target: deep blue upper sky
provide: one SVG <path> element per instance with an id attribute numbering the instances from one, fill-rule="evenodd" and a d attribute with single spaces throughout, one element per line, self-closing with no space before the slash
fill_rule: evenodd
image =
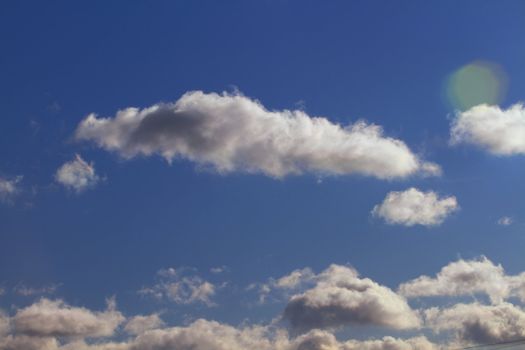
<path id="1" fill-rule="evenodd" d="M 319 272 L 331 263 L 350 264 L 366 276 L 395 289 L 401 281 L 436 272 L 451 260 L 485 255 L 514 274 L 524 269 L 524 156 L 497 157 L 471 146 L 449 146 L 449 124 L 455 108 L 446 97 L 447 78 L 461 67 L 480 59 L 498 64 L 508 76 L 508 88 L 500 103 L 503 108 L 525 99 L 525 3 L 518 1 L 441 1 L 432 3 L 417 1 L 200 1 L 89 1 L 4 1 L 0 7 L 0 99 L 2 126 L 0 130 L 0 176 L 23 176 L 20 194 L 10 203 L 0 204 L 0 286 L 60 284 L 58 295 L 74 303 L 101 308 L 105 297 L 114 295 L 129 313 L 153 311 L 158 305 L 137 297 L 135 291 L 155 282 L 155 274 L 160 268 L 190 266 L 206 275 L 211 267 L 228 266 L 227 279 L 240 290 L 250 283 L 284 275 L 294 269 L 308 266 Z M 357 175 L 318 178 L 314 175 L 289 176 L 282 179 L 239 173 L 221 175 L 200 169 L 187 160 L 175 160 L 171 165 L 159 156 L 125 159 L 89 144 L 72 140 L 77 124 L 92 111 L 103 117 L 113 117 L 117 110 L 131 106 L 143 108 L 159 102 L 173 102 L 192 89 L 208 92 L 237 91 L 258 100 L 270 110 L 302 109 L 312 116 L 322 116 L 343 126 L 361 119 L 383 126 L 386 135 L 403 140 L 413 151 L 442 166 L 442 177 L 383 180 Z M 437 227 L 387 225 L 369 213 L 388 193 L 413 187 L 456 196 L 461 209 Z M 94 188 L 79 194 L 63 189 L 53 178 L 58 167 L 78 154 L 95 165 L 98 174 L 105 179 Z M 195 314 L 238 323 L 247 316 L 236 303 L 237 294 L 223 295 L 218 308 L 196 310 Z M 281 309 L 272 305 L 252 313 L 251 318 L 268 320 Z M 512 216 L 515 224 L 501 227 L 495 223 L 502 216 Z M 6 308 L 18 297 L 5 296 L 0 305 Z"/>

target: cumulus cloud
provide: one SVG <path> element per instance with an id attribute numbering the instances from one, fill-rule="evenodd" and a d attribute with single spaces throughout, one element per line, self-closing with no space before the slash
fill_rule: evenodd
<path id="1" fill-rule="evenodd" d="M 14 335 L 10 335 L 0 339 L 0 350 L 59 350 L 59 343 L 55 338 L 51 337 L 37 337 L 22 335 L 12 336 Z"/>
<path id="2" fill-rule="evenodd" d="M 103 149 L 114 152 L 127 159 L 141 155 L 148 156 L 157 154 L 170 161 L 179 157 L 222 173 L 238 172 L 259 173 L 278 178 L 293 174 L 311 173 L 325 175 L 337 175 L 358 174 L 385 179 L 402 178 L 418 173 L 426 175 L 439 175 L 441 171 L 438 165 L 423 161 L 400 140 L 384 136 L 382 127 L 362 121 L 343 127 L 321 117 L 312 117 L 299 110 L 269 111 L 259 102 L 238 94 L 220 94 L 195 91 L 184 94 L 176 103 L 160 103 L 144 109 L 128 108 L 120 111 L 112 118 L 100 118 L 93 114 L 89 115 L 79 124 L 75 134 L 76 139 L 92 141 Z"/>
<path id="3" fill-rule="evenodd" d="M 153 314 L 145 316 L 141 315 L 132 317 L 127 323 L 123 329 L 129 334 L 136 335 L 141 334 L 148 330 L 156 329 L 164 327 L 164 323 L 158 314 Z"/>
<path id="4" fill-rule="evenodd" d="M 18 334 L 43 337 L 105 337 L 113 335 L 115 330 L 124 320 L 123 315 L 116 308 L 114 300 L 108 300 L 108 306 L 107 310 L 100 312 L 96 312 L 80 307 L 74 307 L 67 304 L 61 300 L 51 300 L 44 298 L 39 301 L 25 308 L 18 310 L 12 319 L 13 324 Z"/>
<path id="5" fill-rule="evenodd" d="M 6 314 L 1 310 L 0 311 L 0 337 L 4 335 L 8 334 L 8 333 L 10 329 L 10 321 L 8 315 Z"/>
<path id="6" fill-rule="evenodd" d="M 287 330 L 266 326 L 253 326 L 235 327 L 217 322 L 200 319 L 185 327 L 174 327 L 157 330 L 150 330 L 126 342 L 116 343 L 100 343 L 89 345 L 84 342 L 71 343 L 60 348 L 60 350 L 163 350 L 167 349 L 188 350 L 244 350 L 248 349 L 259 350 L 353 350 L 357 349 L 372 350 L 432 350 L 436 349 L 425 337 L 418 337 L 406 339 L 398 339 L 387 337 L 379 340 L 339 342 L 334 335 L 328 332 L 320 330 L 314 330 L 294 338 L 289 336 Z"/>
<path id="7" fill-rule="evenodd" d="M 160 270 L 157 274 L 162 278 L 158 283 L 151 287 L 142 288 L 139 293 L 143 295 L 149 295 L 159 299 L 167 299 L 179 304 L 184 304 L 201 303 L 210 306 L 216 305 L 211 299 L 216 293 L 217 287 L 213 284 L 196 275 L 186 276 L 182 274 L 192 269 L 179 269 L 169 268 Z"/>
<path id="8" fill-rule="evenodd" d="M 512 224 L 513 223 L 513 219 L 512 218 L 507 216 L 504 216 L 499 219 L 498 219 L 497 223 L 500 225 L 504 226 L 508 226 Z"/>
<path id="9" fill-rule="evenodd" d="M 6 178 L 0 177 L 0 201 L 4 202 L 8 202 L 19 192 L 18 183 L 22 180 L 23 176 L 19 176 L 10 179 Z"/>
<path id="10" fill-rule="evenodd" d="M 435 277 L 421 276 L 415 279 L 401 284 L 399 288 L 399 293 L 407 297 L 442 296 L 460 296 L 480 294 L 484 294 L 488 296 L 492 303 L 500 303 L 510 297 L 515 296 L 520 298 L 525 302 L 525 294 L 523 290 L 525 287 L 525 273 L 515 276 L 507 275 L 501 265 L 497 265 L 482 255 L 479 259 L 467 260 L 461 259 L 455 262 L 450 263 L 441 269 Z"/>
<path id="11" fill-rule="evenodd" d="M 455 333 L 458 342 L 466 344 L 487 344 L 525 338 L 525 312 L 520 308 L 512 304 L 504 302 L 497 305 L 483 305 L 478 303 L 464 304 L 457 304 L 449 308 L 442 309 L 436 308 L 432 308 L 425 311 L 425 319 L 426 325 L 432 328 L 435 332 L 452 331 Z"/>
<path id="12" fill-rule="evenodd" d="M 389 327 L 397 329 L 403 329 L 418 328 L 420 321 L 418 315 L 410 307 L 404 298 L 390 289 L 367 278 L 361 278 L 356 270 L 345 266 L 332 265 L 316 277 L 316 283 L 314 287 L 291 297 L 284 312 L 284 318 L 288 320 L 293 328 L 299 330 L 305 330 L 317 328 L 335 328 L 347 325 L 376 325 Z"/>
<path id="13" fill-rule="evenodd" d="M 434 191 L 423 192 L 415 188 L 409 188 L 409 190 L 389 192 L 383 202 L 373 208 L 372 214 L 383 219 L 389 224 L 397 224 L 407 226 L 421 225 L 428 226 L 433 226 L 441 224 L 447 216 L 459 209 L 458 202 L 454 196 L 444 197 L 439 197 Z"/>
<path id="14" fill-rule="evenodd" d="M 525 110 L 523 104 L 516 104 L 506 109 L 502 109 L 497 106 L 482 104 L 473 107 L 466 111 L 458 113 L 451 123 L 451 144 L 468 143 L 481 147 L 496 155 L 507 156 L 521 154 L 525 154 Z"/>
<path id="15" fill-rule="evenodd" d="M 74 160 L 65 163 L 56 171 L 55 178 L 56 181 L 65 187 L 78 193 L 82 192 L 87 189 L 94 187 L 100 180 L 99 176 L 96 173 L 93 163 L 87 163 L 81 156 L 77 154 Z"/>
<path id="16" fill-rule="evenodd" d="M 357 341 L 349 341 L 345 343 L 342 350 L 436 350 L 440 348 L 423 336 L 416 337 L 405 339 L 390 337 L 386 337 L 377 340 Z"/>

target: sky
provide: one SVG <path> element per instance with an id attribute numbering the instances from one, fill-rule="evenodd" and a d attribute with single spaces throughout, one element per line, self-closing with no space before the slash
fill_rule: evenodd
<path id="1" fill-rule="evenodd" d="M 518 1 L 290 1 L 89 1 L 6 1 L 0 5 L 0 107 L 0 350 L 241 350 L 407 350 L 452 349 L 473 345 L 513 341 L 525 338 L 525 202 L 521 199 L 525 189 L 525 92 L 525 3 Z"/>

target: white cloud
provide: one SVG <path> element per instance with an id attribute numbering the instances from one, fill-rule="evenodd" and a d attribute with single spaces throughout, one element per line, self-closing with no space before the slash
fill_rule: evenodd
<path id="1" fill-rule="evenodd" d="M 109 151 L 115 152 L 127 159 L 140 155 L 160 155 L 170 162 L 177 158 L 186 159 L 221 173 L 239 172 L 259 173 L 278 178 L 292 174 L 311 173 L 323 175 L 336 175 L 359 174 L 385 179 L 402 178 L 418 173 L 426 175 L 439 175 L 441 170 L 436 164 L 424 162 L 408 148 L 404 142 L 384 136 L 380 126 L 360 121 L 344 128 L 321 117 L 311 117 L 301 110 L 268 111 L 261 103 L 238 94 L 221 94 L 193 91 L 185 94 L 175 103 L 157 104 L 145 109 L 129 108 L 119 111 L 114 118 L 99 118 L 93 114 L 86 117 L 78 126 L 75 136 L 77 140 L 88 140 Z"/>
<path id="2" fill-rule="evenodd" d="M 148 331 L 127 342 L 117 343 L 98 343 L 94 345 L 88 345 L 84 343 L 74 343 L 59 349 L 64 350 L 163 350 L 167 349 L 188 350 L 325 350 L 431 350 L 437 349 L 423 336 L 406 339 L 399 339 L 388 337 L 378 340 L 339 342 L 333 334 L 326 331 L 314 330 L 294 338 L 289 336 L 287 330 L 266 326 L 253 326 L 235 327 L 217 322 L 200 319 L 185 327 L 175 327 Z"/>
<path id="3" fill-rule="evenodd" d="M 504 216 L 499 219 L 498 219 L 497 223 L 500 225 L 504 226 L 508 226 L 512 224 L 513 223 L 513 219 L 512 218 L 507 216 Z"/>
<path id="4" fill-rule="evenodd" d="M 477 303 L 471 304 L 457 304 L 449 308 L 442 309 L 436 308 L 432 308 L 425 311 L 425 315 L 426 325 L 431 328 L 436 332 L 450 331 L 454 331 L 458 342 L 464 344 L 487 344 L 525 338 L 525 313 L 521 308 L 509 303 L 501 303 L 497 305 L 484 305 Z"/>
<path id="5" fill-rule="evenodd" d="M 19 192 L 18 183 L 22 180 L 23 176 L 17 176 L 17 177 L 10 179 L 0 177 L 0 201 L 7 202 L 8 202 Z"/>
<path id="6" fill-rule="evenodd" d="M 164 326 L 164 323 L 158 314 L 154 314 L 145 316 L 141 315 L 132 317 L 127 323 L 124 328 L 124 329 L 128 334 L 137 335 L 141 334 L 149 330 L 161 328 Z"/>
<path id="7" fill-rule="evenodd" d="M 389 192 L 383 202 L 373 208 L 372 214 L 383 219 L 389 224 L 397 224 L 407 226 L 419 225 L 432 226 L 441 224 L 447 216 L 460 208 L 454 196 L 444 197 L 440 197 L 433 191 L 423 192 L 415 188 L 409 188 L 408 190 L 396 192 Z"/>
<path id="8" fill-rule="evenodd" d="M 342 350 L 437 350 L 441 348 L 432 343 L 424 336 L 416 337 L 405 339 L 390 337 L 385 337 L 381 339 L 362 341 L 349 341 L 345 343 Z"/>
<path id="9" fill-rule="evenodd" d="M 360 278 L 356 270 L 345 266 L 332 265 L 316 277 L 316 283 L 314 287 L 291 297 L 284 312 L 284 318 L 288 320 L 294 329 L 303 330 L 318 328 L 336 328 L 348 325 L 376 325 L 389 327 L 397 329 L 403 329 L 418 328 L 420 321 L 418 315 L 410 307 L 404 298 L 390 289 L 367 278 Z"/>
<path id="10" fill-rule="evenodd" d="M 253 283 L 246 289 L 251 290 L 256 289 L 259 294 L 259 302 L 262 303 L 266 302 L 269 295 L 275 291 L 287 292 L 304 286 L 306 283 L 314 281 L 316 277 L 315 273 L 309 268 L 304 268 L 295 270 L 288 274 L 277 279 L 271 277 L 266 283 Z"/>
<path id="11" fill-rule="evenodd" d="M 114 301 L 109 299 L 107 310 L 100 312 L 94 312 L 82 307 L 73 307 L 60 300 L 51 300 L 43 298 L 39 301 L 25 308 L 18 310 L 12 319 L 14 326 L 18 334 L 43 337 L 105 337 L 113 335 L 115 330 L 124 320 L 122 314 L 116 310 Z"/>
<path id="12" fill-rule="evenodd" d="M 0 339 L 0 350 L 59 350 L 59 345 L 58 341 L 54 338 L 50 337 L 35 337 L 23 335 L 19 335 L 15 336 L 10 335 Z"/>
<path id="13" fill-rule="evenodd" d="M 511 287 L 508 279 L 502 266 L 494 264 L 484 256 L 477 260 L 460 260 L 451 263 L 442 268 L 435 278 L 427 276 L 421 276 L 413 280 L 407 282 L 400 285 L 399 292 L 408 297 L 433 296 L 454 296 L 471 295 L 483 293 L 489 296 L 493 303 L 501 302 L 509 296 L 511 291 Z"/>
<path id="14" fill-rule="evenodd" d="M 158 283 L 151 287 L 142 288 L 139 293 L 143 295 L 149 295 L 159 299 L 167 299 L 179 304 L 184 304 L 201 303 L 211 307 L 215 305 L 211 298 L 215 295 L 217 287 L 213 284 L 196 275 L 183 276 L 182 274 L 193 269 L 179 269 L 169 268 L 160 270 L 158 274 L 162 279 Z"/>
<path id="15" fill-rule="evenodd" d="M 458 113 L 454 119 L 451 126 L 451 140 L 452 144 L 465 143 L 473 144 L 481 147 L 496 155 L 508 156 L 519 154 L 525 154 L 525 110 L 523 104 L 516 104 L 504 110 L 497 106 L 483 104 L 475 106 L 466 111 Z"/>
<path id="16" fill-rule="evenodd" d="M 1 310 L 0 311 L 0 337 L 4 336 L 4 335 L 8 334 L 8 333 L 10 329 L 10 321 L 8 315 L 6 314 Z"/>
<path id="17" fill-rule="evenodd" d="M 79 193 L 87 189 L 95 186 L 100 180 L 99 176 L 96 173 L 93 163 L 88 163 L 83 160 L 81 156 L 77 154 L 74 160 L 65 163 L 56 171 L 55 180 L 67 188 L 75 191 Z"/>
<path id="18" fill-rule="evenodd" d="M 229 271 L 228 267 L 223 265 L 223 266 L 212 267 L 210 270 L 210 272 L 214 274 L 219 274 L 224 273 L 228 271 Z"/>
<path id="19" fill-rule="evenodd" d="M 507 275 L 501 265 L 497 265 L 482 255 L 479 259 L 469 260 L 465 260 L 461 259 L 455 262 L 450 263 L 444 267 L 437 273 L 436 277 L 422 276 L 410 281 L 403 283 L 399 286 L 399 293 L 407 297 L 444 296 L 461 296 L 481 294 L 487 295 L 494 304 L 500 303 L 511 297 L 518 297 L 521 301 L 525 302 L 525 272 L 518 275 Z"/>

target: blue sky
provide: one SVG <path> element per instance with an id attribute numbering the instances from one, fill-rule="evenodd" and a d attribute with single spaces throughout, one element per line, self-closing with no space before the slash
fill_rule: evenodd
<path id="1" fill-rule="evenodd" d="M 335 325 L 315 324 L 320 333 L 337 335 L 339 341 L 425 336 L 434 343 L 460 345 L 525 338 L 525 314 L 520 297 L 525 284 L 515 284 L 524 267 L 524 189 L 525 111 L 518 103 L 524 100 L 525 4 L 519 1 L 398 1 L 250 1 L 68 2 L 6 1 L 0 12 L 0 104 L 3 109 L 0 143 L 0 307 L 8 325 L 4 334 L 0 323 L 0 349 L 23 349 L 14 339 L 26 336 L 55 348 L 82 349 L 109 341 L 139 342 L 124 329 L 134 315 L 159 315 L 164 321 L 161 331 L 190 331 L 194 320 L 216 321 L 240 331 L 247 324 L 272 325 L 289 332 L 289 344 L 314 331 L 295 327 L 289 311 L 293 300 L 334 282 L 329 265 L 346 266 L 347 278 L 368 279 L 389 290 L 421 318 L 420 325 L 402 327 L 408 316 L 391 324 L 384 315 L 361 322 L 353 316 Z M 24 332 L 19 320 L 25 311 L 61 301 L 53 310 L 105 310 L 105 299 L 114 297 L 123 318 L 108 334 L 72 335 L 60 329 L 44 335 L 34 330 Z M 489 309 L 506 306 L 520 317 L 514 333 L 469 337 L 464 326 L 473 320 L 441 321 L 459 305 Z M 433 278 L 443 267 L 455 262 L 485 282 L 461 294 L 453 279 L 435 280 L 432 291 L 405 294 L 397 287 L 424 274 Z M 143 109 L 153 106 L 165 114 L 155 121 L 155 110 L 129 112 L 152 123 L 129 131 L 116 118 L 117 111 L 132 107 Z M 303 267 L 312 270 L 291 288 L 278 287 L 275 281 Z M 214 292 L 195 297 L 167 287 L 204 288 L 208 282 Z M 101 127 L 82 126 L 92 112 L 97 121 L 109 118 Z M 499 264 L 506 270 L 499 281 L 484 270 L 497 271 Z M 425 315 L 432 305 L 441 309 L 442 318 Z M 489 298 L 494 288 L 504 290 L 502 299 Z M 412 342 L 403 349 L 427 349 Z M 459 325 L 443 330 L 440 322 Z M 366 131 L 351 129 L 362 122 Z M 190 349 L 174 342 L 172 349 Z M 225 124 L 220 132 L 208 127 Z M 437 167 L 432 171 L 424 170 L 427 163 Z M 362 277 L 351 277 L 354 268 Z"/>

